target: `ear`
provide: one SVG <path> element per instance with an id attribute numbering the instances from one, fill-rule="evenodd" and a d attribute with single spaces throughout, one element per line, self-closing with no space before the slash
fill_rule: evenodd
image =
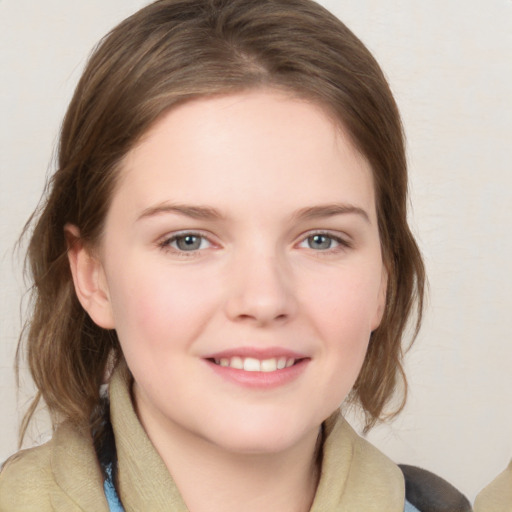
<path id="1" fill-rule="evenodd" d="M 377 302 L 377 306 L 373 320 L 371 326 L 371 330 L 372 332 L 378 328 L 382 320 L 386 306 L 387 292 L 388 276 L 388 272 L 385 265 L 383 265 L 380 286 L 378 292 Z"/>
<path id="2" fill-rule="evenodd" d="M 106 278 L 103 267 L 100 261 L 84 243 L 81 238 L 79 229 L 75 226 L 67 223 L 64 228 L 68 248 L 67 252 L 75 290 L 78 300 L 94 322 L 100 327 L 107 329 L 113 329 L 115 325 L 113 315 Z"/>

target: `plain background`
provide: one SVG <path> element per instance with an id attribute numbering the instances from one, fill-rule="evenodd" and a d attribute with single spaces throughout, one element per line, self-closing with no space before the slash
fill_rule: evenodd
<path id="1" fill-rule="evenodd" d="M 326 0 L 320 2 L 341 18 L 370 48 L 387 74 L 403 116 L 407 136 L 411 183 L 411 222 L 424 255 L 430 282 L 430 297 L 421 334 L 406 360 L 410 389 L 408 406 L 397 420 L 374 430 L 368 437 L 395 461 L 420 465 L 450 480 L 471 498 L 504 467 L 512 456 L 512 243 L 511 239 L 512 217 L 512 6 L 511 0 Z M 23 224 L 39 200 L 49 168 L 61 120 L 81 70 L 93 45 L 116 23 L 148 2 L 141 0 L 43 0 L 0 0 L 0 375 L 0 461 L 15 451 L 19 418 L 31 391 L 25 386 L 17 399 L 12 361 L 20 328 L 20 301 L 25 290 L 21 270 L 21 256 L 12 251 Z M 43 422 L 31 434 L 35 443 L 48 436 Z"/>

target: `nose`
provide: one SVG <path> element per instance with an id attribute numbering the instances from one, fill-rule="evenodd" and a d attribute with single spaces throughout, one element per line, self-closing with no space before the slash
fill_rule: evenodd
<path id="1" fill-rule="evenodd" d="M 226 304 L 226 314 L 232 321 L 252 323 L 257 326 L 264 326 L 275 323 L 286 323 L 297 313 L 297 303 L 291 270 L 286 263 L 285 258 L 275 254 L 262 254 L 261 252 L 238 258 L 229 271 L 230 276 Z"/>

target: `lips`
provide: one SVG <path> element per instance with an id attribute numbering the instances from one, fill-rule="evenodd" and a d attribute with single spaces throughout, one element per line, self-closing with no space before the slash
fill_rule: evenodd
<path id="1" fill-rule="evenodd" d="M 263 348 L 239 347 L 239 348 L 226 350 L 207 355 L 205 358 L 219 366 L 252 372 L 270 372 L 284 369 L 292 366 L 301 360 L 308 359 L 307 355 L 286 349 L 277 347 L 269 348 Z"/>
<path id="2" fill-rule="evenodd" d="M 261 360 L 253 357 L 245 357 L 236 356 L 229 358 L 214 358 L 213 360 L 215 364 L 224 367 L 228 367 L 249 372 L 272 372 L 293 366 L 299 359 L 293 358 L 288 358 L 284 356 L 277 358 L 269 358 Z"/>
<path id="3" fill-rule="evenodd" d="M 311 359 L 304 354 L 280 348 L 263 349 L 240 348 L 232 350 L 228 350 L 209 355 L 204 359 L 216 374 L 234 383 L 253 388 L 269 388 L 278 387 L 290 382 L 303 373 Z"/>

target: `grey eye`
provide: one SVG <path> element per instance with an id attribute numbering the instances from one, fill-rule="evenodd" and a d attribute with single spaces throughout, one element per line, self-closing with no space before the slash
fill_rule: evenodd
<path id="1" fill-rule="evenodd" d="M 334 240 L 330 237 L 326 235 L 319 234 L 315 234 L 307 238 L 307 243 L 309 248 L 317 250 L 326 250 L 331 248 L 333 244 Z"/>
<path id="2" fill-rule="evenodd" d="M 185 235 L 177 237 L 174 241 L 176 248 L 182 251 L 192 251 L 201 249 L 204 241 L 203 237 L 195 235 L 189 234 L 190 235 Z"/>

